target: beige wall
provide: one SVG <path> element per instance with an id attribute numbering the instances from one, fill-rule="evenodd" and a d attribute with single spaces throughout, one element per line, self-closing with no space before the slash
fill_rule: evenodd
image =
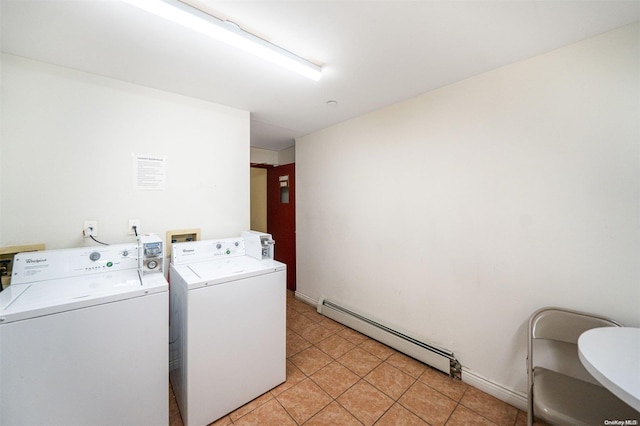
<path id="1" fill-rule="evenodd" d="M 251 162 L 259 164 L 280 165 L 295 163 L 295 146 L 279 151 L 274 151 L 252 147 L 250 153 Z"/>
<path id="2" fill-rule="evenodd" d="M 500 397 L 522 407 L 525 388 L 526 319 L 537 307 L 556 305 L 609 315 L 630 326 L 640 326 L 640 270 L 637 265 L 640 248 L 640 89 L 639 28 L 636 24 L 527 60 L 497 69 L 298 139 L 296 143 L 297 199 L 298 295 L 315 301 L 323 297 L 343 304 L 413 336 L 452 350 L 463 366 L 463 380 L 475 380 Z"/>
<path id="3" fill-rule="evenodd" d="M 267 198 L 266 194 L 267 184 L 267 173 L 266 169 L 252 167 L 250 170 L 251 174 L 250 183 L 251 181 L 251 199 L 250 203 L 251 209 L 251 229 L 256 231 L 267 232 Z"/>
<path id="4" fill-rule="evenodd" d="M 278 164 L 283 165 L 294 163 L 295 163 L 295 146 L 292 146 L 292 147 L 282 150 L 278 152 Z"/>
<path id="5" fill-rule="evenodd" d="M 270 165 L 279 164 L 278 156 L 278 152 L 259 148 L 251 147 L 250 150 L 250 159 L 251 163 L 262 164 L 268 164 Z"/>

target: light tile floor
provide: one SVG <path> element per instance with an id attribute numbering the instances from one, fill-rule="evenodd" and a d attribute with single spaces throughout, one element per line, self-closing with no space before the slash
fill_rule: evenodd
<path id="1" fill-rule="evenodd" d="M 292 292 L 287 293 L 287 378 L 286 382 L 215 422 L 214 426 L 241 425 L 274 426 L 299 425 L 311 426 L 390 425 L 526 425 L 526 413 L 464 383 L 451 379 L 446 375 L 317 313 L 314 308 L 294 298 Z M 183 426 L 173 392 L 170 393 L 170 425 Z"/>

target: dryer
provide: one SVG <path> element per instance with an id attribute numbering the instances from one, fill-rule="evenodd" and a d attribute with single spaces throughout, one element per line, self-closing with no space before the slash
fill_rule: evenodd
<path id="1" fill-rule="evenodd" d="M 207 425 L 282 383 L 286 380 L 286 265 L 269 258 L 254 258 L 246 254 L 244 238 L 239 237 L 214 240 L 172 244 L 171 289 L 171 319 L 172 353 L 177 354 L 170 375 L 171 381 L 185 426 Z"/>
<path id="2" fill-rule="evenodd" d="M 168 425 L 168 284 L 162 272 L 162 242 L 155 237 L 144 236 L 139 243 L 21 253 L 14 257 L 12 284 L 0 294 L 0 425 Z"/>

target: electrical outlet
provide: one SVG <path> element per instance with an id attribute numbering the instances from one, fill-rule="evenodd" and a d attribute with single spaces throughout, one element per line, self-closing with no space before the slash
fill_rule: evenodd
<path id="1" fill-rule="evenodd" d="M 85 220 L 84 222 L 83 233 L 84 238 L 87 238 L 91 236 L 96 237 L 98 236 L 98 224 L 97 220 Z"/>
<path id="2" fill-rule="evenodd" d="M 136 235 L 136 230 L 135 232 L 134 227 L 135 225 L 138 234 L 142 233 L 141 232 L 141 223 L 140 219 L 130 219 L 129 221 L 128 234 L 131 235 Z"/>

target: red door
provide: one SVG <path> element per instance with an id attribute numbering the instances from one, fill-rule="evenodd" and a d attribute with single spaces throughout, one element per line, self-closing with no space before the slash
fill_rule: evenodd
<path id="1" fill-rule="evenodd" d="M 287 264 L 287 288 L 293 292 L 296 288 L 296 255 L 295 232 L 295 164 L 288 164 L 267 169 L 267 232 L 271 234 L 275 242 L 275 259 Z"/>

